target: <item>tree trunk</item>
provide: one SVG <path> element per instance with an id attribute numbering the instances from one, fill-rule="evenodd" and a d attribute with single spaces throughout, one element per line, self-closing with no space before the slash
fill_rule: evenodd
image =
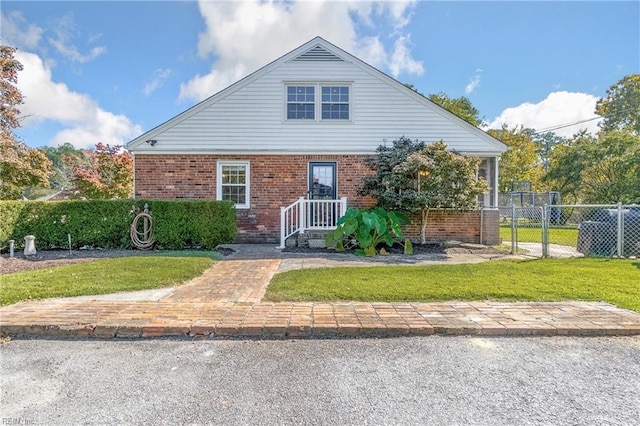
<path id="1" fill-rule="evenodd" d="M 426 244 L 426 236 L 427 220 L 429 212 L 429 209 L 425 209 L 420 213 L 422 213 L 421 234 L 421 244 Z"/>

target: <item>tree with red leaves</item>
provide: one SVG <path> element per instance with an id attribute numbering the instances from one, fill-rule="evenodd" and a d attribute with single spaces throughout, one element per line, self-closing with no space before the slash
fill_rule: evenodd
<path id="1" fill-rule="evenodd" d="M 97 143 L 94 150 L 85 151 L 86 158 L 82 161 L 76 157 L 65 157 L 65 161 L 70 164 L 73 170 L 72 184 L 80 192 L 80 196 L 90 199 L 102 199 L 131 198 L 133 194 L 133 161 L 131 155 L 120 145 L 109 146 L 109 144 Z"/>

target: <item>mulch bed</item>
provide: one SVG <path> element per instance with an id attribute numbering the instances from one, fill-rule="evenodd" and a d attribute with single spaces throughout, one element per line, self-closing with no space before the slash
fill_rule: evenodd
<path id="1" fill-rule="evenodd" d="M 20 251 L 16 251 L 14 257 L 10 258 L 7 252 L 0 255 L 0 275 L 24 271 L 73 264 L 91 261 L 99 259 L 132 256 L 142 256 L 154 253 L 153 251 L 127 250 L 111 250 L 90 249 L 86 250 L 39 250 L 36 255 L 26 256 Z M 437 244 L 413 244 L 414 255 L 420 255 L 465 253 L 474 254 L 492 254 L 499 255 L 503 253 L 491 247 L 472 244 L 462 244 L 452 247 L 447 247 Z M 312 248 L 295 247 L 283 249 L 283 252 L 295 253 L 324 254 L 336 253 L 335 251 L 322 248 Z M 389 255 L 403 255 L 403 248 L 400 244 L 388 249 Z M 221 247 L 214 249 L 224 256 L 234 254 L 233 249 Z"/>
<path id="2" fill-rule="evenodd" d="M 6 274 L 23 271 L 80 263 L 91 261 L 104 258 L 111 258 L 144 255 L 146 252 L 135 250 L 75 250 L 71 251 L 65 250 L 42 250 L 31 256 L 26 256 L 20 251 L 16 251 L 12 259 L 7 252 L 0 256 L 0 274 Z"/>
<path id="3" fill-rule="evenodd" d="M 492 247 L 477 244 L 461 243 L 449 247 L 442 244 L 413 244 L 413 255 L 450 254 L 478 254 L 501 255 L 506 254 Z M 335 251 L 324 248 L 290 247 L 282 250 L 283 252 L 296 253 L 321 253 L 325 254 L 330 253 L 336 253 Z M 385 248 L 390 255 L 404 255 L 404 249 L 402 245 L 397 244 L 390 248 L 385 246 Z M 353 251 L 348 251 L 345 253 L 353 253 Z"/>

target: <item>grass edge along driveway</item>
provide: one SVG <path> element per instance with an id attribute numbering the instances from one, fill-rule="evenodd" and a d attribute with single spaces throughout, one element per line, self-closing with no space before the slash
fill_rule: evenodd
<path id="1" fill-rule="evenodd" d="M 103 259 L 82 263 L 13 273 L 0 276 L 0 306 L 11 304 L 26 300 L 87 295 L 95 295 L 169 287 L 181 284 L 200 275 L 214 263 L 213 258 L 188 255 L 181 257 L 174 254 L 165 255 L 151 255 Z"/>
<path id="2" fill-rule="evenodd" d="M 565 259 L 546 259 L 515 261 L 504 260 L 473 264 L 417 266 L 379 266 L 373 267 L 309 269 L 285 272 L 274 276 L 266 292 L 265 301 L 307 301 L 424 302 L 461 300 L 470 301 L 487 300 L 511 302 L 516 301 L 566 301 L 570 300 L 605 301 L 624 308 L 640 312 L 640 260 L 577 258 Z"/>

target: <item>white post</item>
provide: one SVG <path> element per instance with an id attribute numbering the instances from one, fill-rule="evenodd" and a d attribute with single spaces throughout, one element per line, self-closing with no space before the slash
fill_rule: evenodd
<path id="1" fill-rule="evenodd" d="M 341 206 L 339 215 L 337 219 L 338 219 L 343 216 L 346 212 L 347 206 L 347 197 L 341 197 L 340 200 L 340 206 Z"/>
<path id="2" fill-rule="evenodd" d="M 480 211 L 480 223 L 479 240 L 479 244 L 483 244 L 483 237 L 484 217 L 484 208 L 481 208 Z"/>
<path id="3" fill-rule="evenodd" d="M 282 249 L 285 248 L 286 222 L 286 207 L 281 207 L 280 218 L 281 216 L 281 224 L 280 241 L 280 245 L 278 248 Z"/>
<path id="4" fill-rule="evenodd" d="M 499 176 L 498 171 L 498 157 L 494 157 L 494 174 L 493 185 L 492 185 L 494 193 L 493 196 L 493 202 L 492 206 L 497 207 L 498 207 L 498 180 Z"/>
<path id="5" fill-rule="evenodd" d="M 304 197 L 300 197 L 299 200 L 300 207 L 299 210 L 299 223 L 298 225 L 300 229 L 300 233 L 303 234 L 306 226 L 306 203 Z"/>

